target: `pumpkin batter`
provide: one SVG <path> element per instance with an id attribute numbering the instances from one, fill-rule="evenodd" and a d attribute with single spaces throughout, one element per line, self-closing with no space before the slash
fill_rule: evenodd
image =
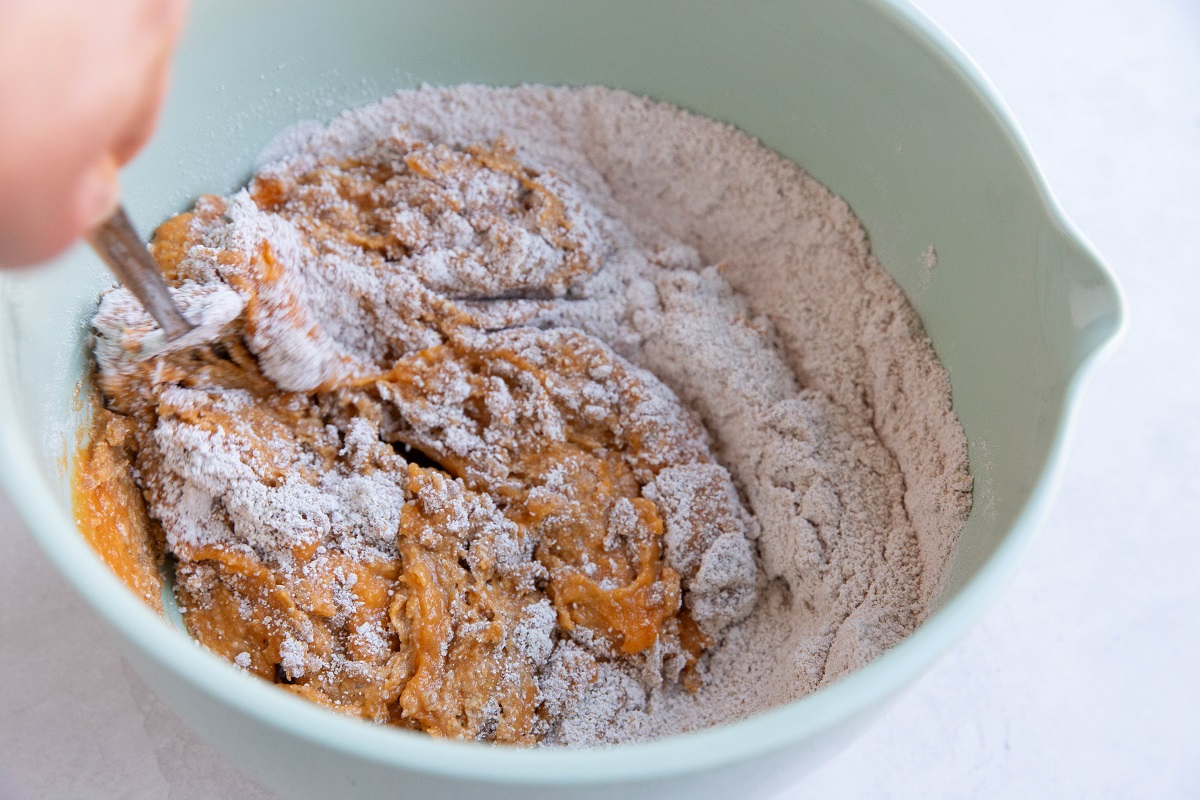
<path id="1" fill-rule="evenodd" d="M 606 671 L 618 669 L 649 688 L 668 682 L 699 686 L 698 658 L 755 601 L 756 585 L 745 514 L 727 471 L 712 459 L 705 430 L 662 383 L 583 331 L 527 324 L 604 261 L 603 233 L 564 182 L 521 165 L 505 141 L 461 147 L 426 142 L 400 129 L 349 158 L 287 162 L 265 170 L 234 198 L 207 197 L 160 227 L 151 247 L 186 314 L 218 294 L 235 293 L 244 310 L 212 344 L 137 360 L 139 342 L 155 328 L 122 288 L 105 294 L 96 318 L 97 382 L 105 405 L 75 467 L 76 510 L 81 529 L 129 586 L 153 602 L 158 590 L 154 553 L 173 555 L 176 597 L 191 635 L 210 649 L 251 672 L 343 713 L 456 738 L 530 744 L 546 738 Z"/>

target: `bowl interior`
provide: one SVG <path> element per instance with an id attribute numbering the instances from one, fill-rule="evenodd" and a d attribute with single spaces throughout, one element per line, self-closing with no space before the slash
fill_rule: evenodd
<path id="1" fill-rule="evenodd" d="M 1006 114 L 965 59 L 913 10 L 875 2 L 761 2 L 745 5 L 619 0 L 603 4 L 568 4 L 539 0 L 481 3 L 357 2 L 320 5 L 214 0 L 196 7 L 176 69 L 175 83 L 158 137 L 124 174 L 126 205 L 145 232 L 204 192 L 229 192 L 247 178 L 257 151 L 284 126 L 304 118 L 328 119 L 340 110 L 419 83 L 601 83 L 649 95 L 735 124 L 801 165 L 848 202 L 866 225 L 874 251 L 917 307 L 951 378 L 955 407 L 968 435 L 976 504 L 962 535 L 939 612 L 903 646 L 925 648 L 916 660 L 884 657 L 867 671 L 893 688 L 908 679 L 977 616 L 1044 508 L 1073 398 L 1089 365 L 1123 327 L 1120 294 L 1107 272 L 1051 202 Z M 76 391 L 84 362 L 87 321 L 99 291 L 112 282 L 98 260 L 78 249 L 44 269 L 0 276 L 0 402 L 9 450 L 0 472 L 38 537 L 63 562 L 71 531 L 63 466 L 81 416 Z M 90 598 L 102 567 L 95 560 L 63 568 Z M 55 498 L 53 513 L 37 515 L 34 496 Z M 925 257 L 936 247 L 936 267 Z"/>

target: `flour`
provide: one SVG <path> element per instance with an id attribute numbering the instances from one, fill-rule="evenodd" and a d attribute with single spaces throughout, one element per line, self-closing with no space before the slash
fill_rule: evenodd
<path id="1" fill-rule="evenodd" d="M 267 246 L 285 273 L 247 304 L 246 343 L 264 374 L 282 389 L 309 391 L 385 371 L 402 355 L 459 337 L 553 359 L 553 342 L 585 332 L 637 367 L 596 350 L 589 368 L 541 397 L 513 398 L 499 384 L 478 390 L 496 424 L 483 428 L 463 410 L 472 386 L 448 371 L 428 400 L 384 395 L 400 416 L 347 423 L 333 478 L 263 487 L 248 464 L 224 443 L 199 462 L 193 454 L 215 444 L 161 420 L 155 435 L 179 482 L 157 490 L 194 492 L 171 500 L 166 534 L 190 545 L 235 540 L 260 552 L 328 540 L 347 550 L 394 556 L 386 537 L 408 496 L 401 479 L 387 477 L 399 459 L 381 440 L 396 437 L 461 461 L 497 486 L 514 470 L 505 421 L 536 417 L 552 439 L 563 414 L 602 420 L 623 394 L 640 398 L 620 417 L 652 442 L 638 468 L 644 495 L 663 511 L 666 559 L 685 581 L 692 615 L 717 643 L 697 667 L 703 683 L 694 693 L 678 685 L 683 657 L 664 643 L 627 663 L 604 659 L 604 644 L 582 632 L 554 643 L 548 605 L 530 605 L 516 641 L 537 670 L 540 703 L 557 722 L 543 732 L 545 743 L 581 746 L 671 734 L 742 717 L 804 695 L 863 665 L 911 633 L 937 596 L 971 499 L 964 435 L 950 407 L 949 383 L 911 305 L 870 253 L 865 234 L 846 204 L 794 166 L 729 126 L 611 89 L 461 87 L 407 91 L 319 126 L 307 123 L 284 133 L 263 152 L 258 191 L 307 168 L 390 149 L 389 156 L 439 175 L 460 163 L 462 149 L 502 141 L 488 155 L 495 170 L 440 182 L 438 214 L 372 216 L 320 186 L 305 187 L 322 213 L 366 215 L 355 240 L 308 245 L 303 221 L 266 213 L 243 191 L 220 210 L 214 237 L 179 266 L 190 278 L 175 290 L 183 305 L 253 278 L 253 256 Z M 107 294 L 96 319 L 100 371 L 110 390 L 131 373 L 124 339 L 153 329 L 120 291 Z M 284 655 L 294 676 L 312 667 L 302 637 L 288 640 Z M 530 554 L 497 546 L 502 570 L 531 568 Z M 315 469 L 315 454 L 279 443 L 285 458 Z M 702 421 L 707 433 L 691 434 L 675 397 Z M 465 327 L 454 332 L 430 320 L 431 309 Z M 363 647 L 380 644 L 384 631 L 366 626 Z M 209 506 L 236 486 L 217 522 Z M 368 478 L 351 478 L 355 463 L 378 464 Z M 170 401 L 184 410 L 194 398 L 180 387 Z M 410 193 L 402 201 L 413 208 L 430 199 Z M 550 475 L 538 491 L 563 492 Z M 207 404 L 245 402 L 230 392 Z M 247 254 L 241 263 L 218 257 L 230 252 Z"/>

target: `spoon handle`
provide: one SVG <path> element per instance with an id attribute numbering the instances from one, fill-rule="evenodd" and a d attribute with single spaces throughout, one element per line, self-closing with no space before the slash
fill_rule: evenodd
<path id="1" fill-rule="evenodd" d="M 135 295 L 149 314 L 158 322 L 168 341 L 183 335 L 193 328 L 176 306 L 158 266 L 130 221 L 123 207 L 119 205 L 112 215 L 89 233 L 88 240 L 93 249 L 99 254 L 119 281 Z"/>

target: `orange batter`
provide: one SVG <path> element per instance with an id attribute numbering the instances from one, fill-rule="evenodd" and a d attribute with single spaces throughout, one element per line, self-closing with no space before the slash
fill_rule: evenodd
<path id="1" fill-rule="evenodd" d="M 394 311 L 410 327 L 368 359 L 341 350 L 321 363 L 320 380 L 302 391 L 283 391 L 263 373 L 261 338 L 284 326 L 311 343 L 329 336 L 291 286 L 293 267 L 267 243 L 242 246 L 215 238 L 231 209 L 226 200 L 204 197 L 194 210 L 163 223 L 152 246 L 166 277 L 177 286 L 210 279 L 213 269 L 246 300 L 243 315 L 209 346 L 174 352 L 96 375 L 105 405 L 75 463 L 75 507 L 80 528 L 123 581 L 153 604 L 160 593 L 156 553 L 165 546 L 176 559 L 176 596 L 190 633 L 209 649 L 268 680 L 341 712 L 450 737 L 533 744 L 550 730 L 561 703 L 543 697 L 538 684 L 564 658 L 594 666 L 572 673 L 586 680 L 606 660 L 698 686 L 697 659 L 714 638 L 689 612 L 686 585 L 698 568 L 668 564 L 664 541 L 665 511 L 645 491 L 665 469 L 706 464 L 720 485 L 688 511 L 697 543 L 741 512 L 720 497 L 735 497 L 724 471 L 712 464 L 702 429 L 669 391 L 590 336 L 572 330 L 483 329 L 471 300 L 528 286 L 526 273 L 479 272 L 477 293 L 440 285 L 438 273 L 421 276 L 421 304 Z M 554 255 L 536 288 L 559 294 L 595 265 L 548 178 L 521 166 L 505 144 L 457 149 L 399 138 L 404 157 L 352 159 L 258 177 L 249 190 L 255 206 L 294 225 L 312 252 L 349 252 L 376 271 L 429 246 L 450 208 L 499 254 L 522 236 L 537 235 Z M 362 484 L 403 500 L 390 530 L 349 530 L 340 501 L 320 500 Z M 260 511 L 264 527 L 295 511 L 296 529 L 269 540 L 247 523 L 241 496 L 275 498 L 285 491 L 319 504 Z M 198 498 L 187 481 L 207 481 L 205 447 L 219 453 L 231 491 Z M 202 500 L 217 536 L 183 535 L 179 516 Z M 496 196 L 472 210 L 458 188 L 474 179 Z M 345 495 L 371 510 L 372 489 Z M 384 313 L 364 298 L 364 317 Z M 399 197 L 414 213 L 395 215 Z"/>
<path id="2" fill-rule="evenodd" d="M 139 490 L 130 471 L 130 453 L 137 447 L 132 426 L 127 418 L 112 413 L 97 405 L 93 409 L 92 431 L 76 453 L 72 474 L 72 501 L 77 527 L 104 561 L 126 585 L 155 609 L 161 611 L 162 582 L 158 567 L 156 539 Z"/>

